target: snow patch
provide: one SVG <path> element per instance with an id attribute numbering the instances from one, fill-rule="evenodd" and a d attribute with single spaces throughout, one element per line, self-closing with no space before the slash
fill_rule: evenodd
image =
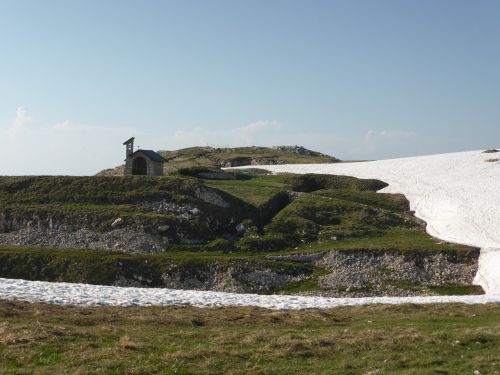
<path id="1" fill-rule="evenodd" d="M 446 241 L 474 246 L 482 248 L 475 283 L 482 286 L 487 294 L 500 294 L 500 164 L 485 162 L 489 155 L 479 151 L 464 152 L 378 161 L 328 164 L 306 164 L 259 166 L 273 172 L 337 174 L 365 178 L 373 178 L 383 180 L 390 185 L 380 192 L 391 193 L 403 193 L 409 201 L 411 209 L 415 211 L 417 216 L 428 223 L 427 230 L 429 234 Z"/>
<path id="2" fill-rule="evenodd" d="M 416 297 L 387 297 L 341 298 L 311 297 L 286 295 L 263 295 L 230 293 L 203 291 L 103 286 L 71 283 L 60 283 L 7 279 L 0 279 L 0 298 L 78 306 L 141 306 L 164 305 L 187 305 L 201 307 L 232 306 L 253 306 L 274 309 L 332 308 L 340 306 L 350 306 L 372 304 L 402 304 L 409 303 L 416 304 L 449 303 L 479 304 L 500 302 L 500 295 L 442 296 Z"/>

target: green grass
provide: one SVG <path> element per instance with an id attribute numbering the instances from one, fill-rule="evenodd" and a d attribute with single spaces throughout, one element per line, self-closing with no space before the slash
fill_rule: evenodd
<path id="1" fill-rule="evenodd" d="M 245 160 L 248 166 L 253 158 L 254 160 L 266 162 L 266 160 L 278 160 L 282 163 L 292 164 L 303 163 L 325 163 L 340 162 L 337 158 L 315 152 L 311 155 L 303 155 L 291 152 L 281 151 L 266 147 L 249 147 L 227 148 L 195 147 L 171 151 L 159 151 L 168 161 L 165 165 L 165 172 L 174 172 L 181 168 L 189 168 L 194 166 L 217 167 L 223 166 L 227 162 L 238 160 Z"/>
<path id="2" fill-rule="evenodd" d="M 446 296 L 455 295 L 480 295 L 485 293 L 480 286 L 474 285 L 453 284 L 437 285 L 431 285 L 418 283 L 407 281 L 400 281 L 390 280 L 391 274 L 386 274 L 387 280 L 382 283 L 382 289 L 393 286 L 401 290 L 417 292 L 422 295 L 442 295 Z M 319 277 L 327 275 L 332 271 L 318 267 L 308 277 L 301 281 L 293 282 L 289 283 L 278 289 L 273 293 L 280 294 L 299 294 L 305 292 L 324 292 L 330 290 L 319 286 Z M 372 290 L 375 285 L 366 285 L 360 289 L 352 288 L 349 290 L 354 291 L 367 292 Z"/>
<path id="3" fill-rule="evenodd" d="M 379 183 L 375 181 L 340 177 L 306 176 L 306 182 L 323 188 L 310 193 L 302 193 L 291 202 L 288 194 L 283 192 L 291 189 L 291 180 L 302 181 L 299 176 L 250 174 L 243 180 L 204 180 L 181 177 L 146 178 L 136 177 L 0 177 L 0 200 L 3 204 L 3 217 L 31 220 L 36 217 L 42 222 L 55 224 L 66 223 L 92 229 L 102 233 L 111 229 L 111 223 L 120 216 L 128 227 L 140 228 L 150 234 L 157 235 L 159 226 L 169 225 L 169 243 L 164 245 L 166 253 L 153 255 L 131 255 L 97 252 L 85 250 L 72 252 L 47 249 L 0 248 L 0 275 L 6 277 L 112 285 L 123 275 L 130 280 L 136 273 L 151 281 L 146 286 L 164 286 L 162 276 L 172 264 L 188 267 L 187 274 L 205 269 L 210 262 L 250 262 L 257 267 L 283 268 L 289 273 L 313 274 L 309 279 L 283 287 L 282 292 L 318 291 L 319 286 L 317 281 L 322 271 L 307 263 L 278 262 L 267 259 L 267 255 L 337 250 L 354 251 L 364 250 L 409 252 L 438 251 L 462 252 L 466 256 L 477 254 L 477 250 L 465 246 L 443 243 L 425 234 L 421 223 L 409 213 L 407 199 L 398 195 L 378 194 L 370 190 Z M 162 199 L 182 203 L 189 203 L 201 208 L 201 213 L 187 220 L 175 213 L 158 213 L 145 211 L 141 202 Z M 231 204 L 230 208 L 215 207 L 196 198 L 195 189 L 213 189 Z M 181 245 L 175 235 L 180 232 L 207 243 L 198 245 Z M 237 235 L 235 226 L 244 221 L 247 231 L 243 237 Z M 462 289 L 449 289 L 450 293 L 463 293 Z M 333 184 L 337 189 L 323 189 L 327 184 Z M 446 293 L 446 288 L 438 289 L 432 293 Z"/>
<path id="4" fill-rule="evenodd" d="M 170 273 L 174 267 L 184 275 L 202 279 L 210 272 L 210 266 L 244 267 L 257 269 L 265 268 L 293 276 L 310 274 L 316 269 L 312 264 L 268 259 L 256 255 L 244 254 L 231 254 L 219 252 L 174 251 L 166 253 L 150 254 L 128 254 L 124 253 L 83 250 L 67 250 L 40 248 L 29 248 L 13 246 L 0 246 L 0 277 L 34 280 L 71 282 L 104 285 L 113 285 L 122 277 L 130 281 L 141 280 L 141 285 L 151 287 L 165 287 L 163 275 Z"/>
<path id="5" fill-rule="evenodd" d="M 407 199 L 400 195 L 380 194 L 367 190 L 379 185 L 377 181 L 335 176 L 304 176 L 306 182 L 321 187 L 326 184 L 350 187 L 341 189 L 323 189 L 308 193 L 303 193 L 290 204 L 278 193 L 291 190 L 293 180 L 301 181 L 302 176 L 249 174 L 248 179 L 236 180 L 203 180 L 185 177 L 164 177 L 160 178 L 136 177 L 0 177 L 0 200 L 3 204 L 2 210 L 7 219 L 30 220 L 35 217 L 48 222 L 51 217 L 54 221 L 76 223 L 101 231 L 109 230 L 112 222 L 118 217 L 125 219 L 126 225 L 142 228 L 149 233 L 157 235 L 159 226 L 167 224 L 174 230 L 189 234 L 193 238 L 208 242 L 230 235 L 236 236 L 236 224 L 242 221 L 255 224 L 258 229 L 247 233 L 245 237 L 229 246 L 245 251 L 271 252 L 297 248 L 308 251 L 357 248 L 387 250 L 425 250 L 462 249 L 463 247 L 440 243 L 423 232 L 423 224 L 413 217 L 409 211 Z M 185 221 L 176 213 L 158 213 L 145 211 L 141 206 L 144 201 L 164 200 L 201 207 L 201 214 Z M 195 191 L 200 188 L 211 189 L 230 203 L 231 207 L 222 208 L 207 204 L 195 196 Z M 169 250 L 176 247 L 176 233 L 169 233 Z"/>
<path id="6" fill-rule="evenodd" d="M 158 235 L 158 226 L 168 225 L 173 229 L 168 234 L 171 242 L 178 241 L 176 233 L 187 233 L 193 238 L 208 242 L 222 235 L 235 230 L 231 220 L 239 221 L 257 214 L 253 207 L 235 197 L 224 192 L 211 189 L 195 178 L 166 176 L 166 177 L 130 176 L 112 177 L 89 177 L 43 176 L 41 177 L 0 177 L 0 203 L 2 207 L 0 212 L 4 217 L 5 221 L 23 223 L 34 220 L 41 221 L 47 225 L 50 219 L 77 227 L 84 227 L 106 231 L 111 229 L 110 224 L 118 217 L 123 218 L 129 227 L 143 229 L 149 233 Z M 145 210 L 143 203 L 159 201 L 174 202 L 178 205 L 187 205 L 200 208 L 200 214 L 186 220 L 176 212 L 159 213 Z M 196 195 L 201 190 L 211 191 L 227 203 L 230 207 L 221 207 L 208 203 Z"/>
<path id="7" fill-rule="evenodd" d="M 262 256 L 262 253 L 256 252 L 249 252 L 235 251 L 230 253 L 221 251 L 215 251 L 207 252 L 202 245 L 181 245 L 174 247 L 171 251 L 160 253 L 136 253 L 132 254 L 128 253 L 108 251 L 83 249 L 54 249 L 42 247 L 27 247 L 7 245 L 0 245 L 0 256 L 15 255 L 41 255 L 49 257 L 72 257 L 88 259 L 99 259 L 95 261 L 98 263 L 104 259 L 123 260 L 142 260 L 146 262 L 165 261 L 170 261 L 179 263 L 196 261 L 199 262 L 230 261 L 234 260 L 238 261 L 261 260 L 270 263 L 282 264 Z"/>
<path id="8" fill-rule="evenodd" d="M 388 279 L 382 283 L 382 287 L 396 287 L 399 289 L 416 292 L 422 295 L 441 295 L 445 296 L 456 295 L 481 295 L 485 293 L 480 286 L 474 285 L 455 284 L 433 285 L 412 282 L 410 281 L 392 280 Z"/>
<path id="9" fill-rule="evenodd" d="M 483 294 L 483 290 L 479 286 L 473 285 L 446 285 L 432 286 L 432 285 L 427 287 L 433 292 L 439 295 L 464 295 Z"/>
<path id="10" fill-rule="evenodd" d="M 73 203 L 86 204 L 129 204 L 157 198 L 182 200 L 190 197 L 195 189 L 202 185 L 196 179 L 166 176 L 162 177 L 135 176 L 101 177 L 47 176 L 25 177 L 0 177 L 0 202 L 7 204 L 11 203 L 20 204 L 46 204 L 50 203 L 69 204 Z"/>
<path id="11" fill-rule="evenodd" d="M 462 252 L 477 251 L 477 249 L 468 246 L 449 243 L 444 242 L 432 237 L 425 233 L 417 230 L 391 229 L 378 236 L 373 236 L 347 239 L 335 241 L 327 241 L 319 243 L 307 244 L 300 246 L 296 249 L 286 251 L 286 253 L 291 253 L 314 252 L 332 250 L 368 250 L 391 251 L 419 251 L 455 251 Z"/>
<path id="12" fill-rule="evenodd" d="M 409 211 L 409 203 L 403 195 L 399 194 L 394 194 L 380 193 L 369 191 L 359 191 L 347 189 L 324 189 L 310 193 L 315 196 L 338 199 L 354 202 L 366 205 L 371 207 L 375 207 L 389 210 L 400 211 Z"/>
<path id="13" fill-rule="evenodd" d="M 281 175 L 270 175 L 268 176 L 262 176 L 254 177 L 248 180 L 207 180 L 204 182 L 207 186 L 221 190 L 257 207 L 267 202 L 272 196 L 281 191 L 290 190 L 290 186 L 285 182 L 285 176 Z"/>
<path id="14" fill-rule="evenodd" d="M 283 151 L 277 150 L 267 147 L 249 147 L 227 148 L 194 147 L 171 151 L 159 151 L 160 154 L 167 159 L 164 168 L 165 173 L 174 173 L 180 169 L 196 167 L 219 167 L 224 166 L 229 162 L 239 161 L 240 165 L 250 165 L 253 161 L 259 163 L 266 164 L 278 162 L 290 164 L 305 163 L 329 163 L 340 162 L 340 160 L 334 157 L 315 152 L 310 155 L 303 155 L 288 151 Z M 123 175 L 124 170 L 124 166 L 122 165 L 115 168 L 102 171 L 97 174 L 103 176 Z"/>
<path id="15" fill-rule="evenodd" d="M 350 250 L 350 249 L 416 251 L 471 250 L 470 247 L 441 242 L 425 233 L 425 223 L 417 219 L 409 210 L 408 201 L 401 195 L 381 194 L 370 191 L 346 189 L 323 189 L 309 193 L 303 193 L 273 217 L 260 235 L 250 234 L 248 239 L 243 239 L 260 251 L 270 251 L 282 249 L 297 249 L 297 251 Z M 269 244 L 266 248 L 266 238 Z"/>
<path id="16" fill-rule="evenodd" d="M 372 191 L 374 192 L 388 186 L 388 184 L 379 180 L 371 179 L 359 179 L 354 177 L 325 174 L 305 174 L 297 175 L 289 174 L 286 180 L 291 186 L 294 191 L 303 192 L 313 192 L 322 189 L 336 189 L 360 191 Z"/>
<path id="17" fill-rule="evenodd" d="M 476 371 L 489 375 L 500 374 L 500 305 L 456 305 L 458 304 L 348 307 L 326 310 L 276 311 L 254 308 L 214 308 L 172 307 L 128 308 L 81 308 L 2 301 L 0 305 L 0 373 L 5 374 L 64 374 L 71 373 L 94 374 L 302 374 L 401 374 L 405 375 L 456 374 L 472 374 Z"/>

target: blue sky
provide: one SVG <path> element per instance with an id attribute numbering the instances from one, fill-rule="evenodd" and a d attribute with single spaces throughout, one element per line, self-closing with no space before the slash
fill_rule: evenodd
<path id="1" fill-rule="evenodd" d="M 123 162 L 122 141 L 135 134 L 139 146 L 159 150 L 198 145 L 222 146 L 298 144 L 346 159 L 376 159 L 485 148 L 500 146 L 500 1 L 423 1 L 332 1 L 238 1 L 66 0 L 0 0 L 0 149 L 3 155 L 19 155 L 14 159 L 0 163 L 0 174 L 90 174 Z"/>

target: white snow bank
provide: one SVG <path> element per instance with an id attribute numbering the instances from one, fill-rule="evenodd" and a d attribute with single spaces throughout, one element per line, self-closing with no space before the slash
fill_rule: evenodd
<path id="1" fill-rule="evenodd" d="M 274 309 L 331 308 L 341 306 L 350 306 L 372 304 L 402 304 L 406 303 L 423 304 L 450 302 L 472 304 L 479 304 L 500 302 L 500 295 L 458 296 L 404 297 L 335 298 L 273 295 L 240 294 L 204 291 L 141 288 L 102 286 L 84 284 L 60 283 L 6 279 L 0 279 L 0 299 L 14 299 L 35 302 L 41 302 L 79 306 L 140 306 L 163 305 L 186 305 L 202 307 L 227 306 L 253 306 Z"/>
<path id="2" fill-rule="evenodd" d="M 416 215 L 427 222 L 427 230 L 431 235 L 447 241 L 475 246 L 482 248 L 479 264 L 479 269 L 474 282 L 482 286 L 487 294 L 500 294 L 500 162 L 485 162 L 493 156 L 479 151 L 465 152 L 377 161 L 330 164 L 306 164 L 257 166 L 273 172 L 314 173 L 347 175 L 362 178 L 374 178 L 382 180 L 390 184 L 382 192 L 404 194 L 410 202 L 411 209 L 416 211 Z"/>

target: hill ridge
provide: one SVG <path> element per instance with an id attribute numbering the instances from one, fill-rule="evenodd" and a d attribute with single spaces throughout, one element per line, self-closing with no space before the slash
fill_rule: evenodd
<path id="1" fill-rule="evenodd" d="M 269 165 L 310 163 L 319 164 L 341 162 L 338 158 L 296 145 L 279 145 L 270 147 L 260 146 L 230 147 L 219 148 L 208 146 L 197 146 L 173 150 L 160 150 L 157 152 L 167 160 L 164 167 L 164 173 L 170 173 L 175 172 L 179 169 L 184 168 L 189 168 L 194 166 L 213 167 L 233 167 L 253 165 Z M 106 169 L 96 175 L 105 176 L 122 175 L 124 166 L 121 165 L 114 168 Z"/>

